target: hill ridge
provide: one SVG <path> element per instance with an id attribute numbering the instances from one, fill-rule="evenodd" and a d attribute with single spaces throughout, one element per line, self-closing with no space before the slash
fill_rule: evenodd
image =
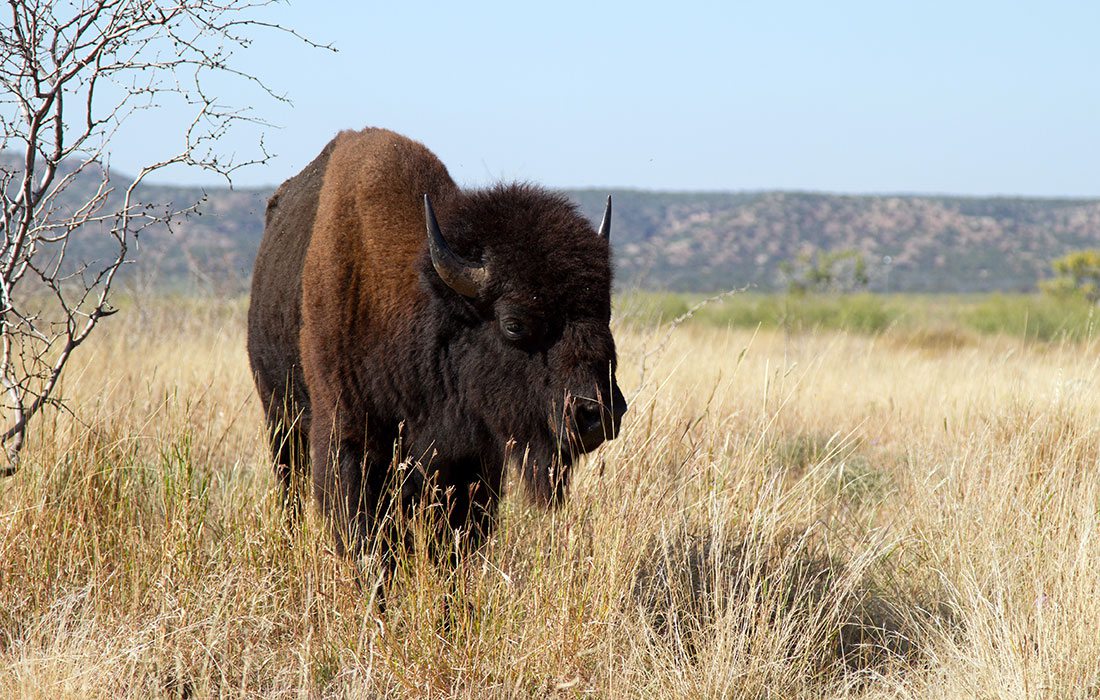
<path id="1" fill-rule="evenodd" d="M 734 191 L 658 191 L 639 188 L 560 188 L 595 222 L 609 193 L 615 200 L 615 261 L 619 286 L 699 292 L 752 286 L 765 291 L 781 287 L 779 265 L 805 251 L 856 249 L 867 259 L 871 290 L 907 292 L 1031 291 L 1048 272 L 1051 260 L 1077 248 L 1100 248 L 1100 199 L 1001 195 L 986 197 L 916 194 L 867 194 L 772 190 Z M 143 202 L 190 202 L 206 196 L 198 215 L 175 222 L 172 232 L 151 229 L 142 235 L 137 256 L 144 271 L 167 283 L 195 276 L 245 287 L 262 232 L 266 201 L 274 187 L 234 188 L 143 184 L 139 194 Z M 94 256 L 95 244 L 87 240 L 73 250 L 83 257 Z"/>

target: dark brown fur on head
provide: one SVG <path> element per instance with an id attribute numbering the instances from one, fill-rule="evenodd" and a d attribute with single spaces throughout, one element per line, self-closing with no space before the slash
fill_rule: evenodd
<path id="1" fill-rule="evenodd" d="M 525 484 L 540 501 L 553 502 L 564 496 L 574 458 L 616 435 L 625 403 L 615 381 L 615 349 L 609 326 L 611 277 L 610 246 L 566 198 L 531 185 L 507 185 L 469 192 L 459 191 L 437 158 L 421 145 L 384 129 L 342 133 L 303 173 L 284 184 L 273 198 L 256 267 L 249 317 L 249 353 L 262 401 L 267 409 L 275 457 L 285 478 L 311 461 L 315 498 L 335 526 L 340 543 L 360 548 L 373 526 L 373 515 L 387 507 L 385 489 L 399 436 L 402 459 L 417 460 L 446 497 L 447 522 L 478 537 L 491 527 L 507 458 L 521 462 Z M 458 256 L 487 271 L 476 290 L 454 288 L 441 278 L 428 249 L 423 204 L 424 194 L 431 198 L 446 245 Z"/>
<path id="2" fill-rule="evenodd" d="M 458 196 L 441 219 L 441 227 L 455 251 L 467 259 L 482 262 L 489 270 L 489 282 L 476 298 L 468 299 L 449 290 L 432 268 L 429 255 L 421 258 L 421 282 L 431 290 L 435 319 L 462 340 L 452 343 L 462 356 L 461 376 L 469 380 L 464 392 L 475 401 L 479 417 L 499 440 L 515 440 L 516 459 L 526 462 L 521 470 L 532 493 L 542 501 L 558 500 L 564 493 L 573 459 L 586 448 L 578 441 L 567 404 L 574 399 L 598 399 L 609 408 L 614 401 L 621 408 L 624 400 L 613 379 L 616 363 L 614 343 L 609 329 L 611 280 L 610 246 L 564 196 L 530 185 L 503 185 Z M 515 320 L 524 326 L 525 338 L 509 338 L 500 325 Z M 617 430 L 617 419 L 607 427 L 608 438 Z"/>

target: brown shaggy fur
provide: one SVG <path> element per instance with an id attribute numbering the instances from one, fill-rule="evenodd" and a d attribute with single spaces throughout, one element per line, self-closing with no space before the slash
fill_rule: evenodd
<path id="1" fill-rule="evenodd" d="M 568 200 L 535 187 L 515 185 L 468 193 L 459 190 L 440 161 L 422 145 L 384 129 L 341 133 L 302 173 L 282 184 L 269 204 L 264 240 L 257 259 L 249 317 L 248 347 L 259 395 L 266 409 L 274 457 L 283 485 L 293 494 L 294 474 L 311 464 L 314 497 L 334 527 L 341 546 L 361 550 L 381 513 L 388 512 L 396 465 L 403 460 L 416 466 L 398 490 L 412 500 L 428 485 L 446 510 L 446 525 L 482 536 L 491 525 L 509 451 L 523 458 L 523 474 L 535 496 L 550 502 L 563 496 L 573 458 L 616 434 L 625 404 L 614 380 L 615 356 L 610 330 L 610 249 Z M 473 299 L 459 295 L 436 275 L 427 247 L 422 195 L 429 194 L 448 242 L 459 256 L 486 264 L 490 280 Z M 580 440 L 582 414 L 591 427 L 593 409 L 604 435 Z M 526 332 L 521 339 L 507 337 L 501 328 L 519 318 Z"/>

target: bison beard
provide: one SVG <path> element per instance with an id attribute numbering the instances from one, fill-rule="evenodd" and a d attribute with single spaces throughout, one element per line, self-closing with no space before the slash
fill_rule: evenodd
<path id="1" fill-rule="evenodd" d="M 298 475 L 311 474 L 314 500 L 334 530 L 339 548 L 359 554 L 375 542 L 382 517 L 393 513 L 393 493 L 406 508 L 427 497 L 444 508 L 440 524 L 475 541 L 490 532 L 509 461 L 517 464 L 528 491 L 541 503 L 559 502 L 567 493 L 570 469 L 576 458 L 617 435 L 626 404 L 615 380 L 616 356 L 610 328 L 610 200 L 598 233 L 565 197 L 529 185 L 503 185 L 476 191 L 459 190 L 440 161 L 420 144 L 384 129 L 340 133 L 303 172 L 284 183 L 271 199 L 254 274 L 248 324 L 248 353 L 267 421 L 276 471 L 292 514 L 299 509 L 295 486 Z"/>

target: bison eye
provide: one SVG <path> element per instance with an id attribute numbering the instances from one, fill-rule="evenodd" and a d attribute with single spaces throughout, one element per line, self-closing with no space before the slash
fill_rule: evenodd
<path id="1" fill-rule="evenodd" d="M 526 324 L 520 319 L 513 317 L 504 317 L 500 322 L 502 332 L 507 339 L 514 341 L 518 341 L 527 337 L 529 332 Z"/>

